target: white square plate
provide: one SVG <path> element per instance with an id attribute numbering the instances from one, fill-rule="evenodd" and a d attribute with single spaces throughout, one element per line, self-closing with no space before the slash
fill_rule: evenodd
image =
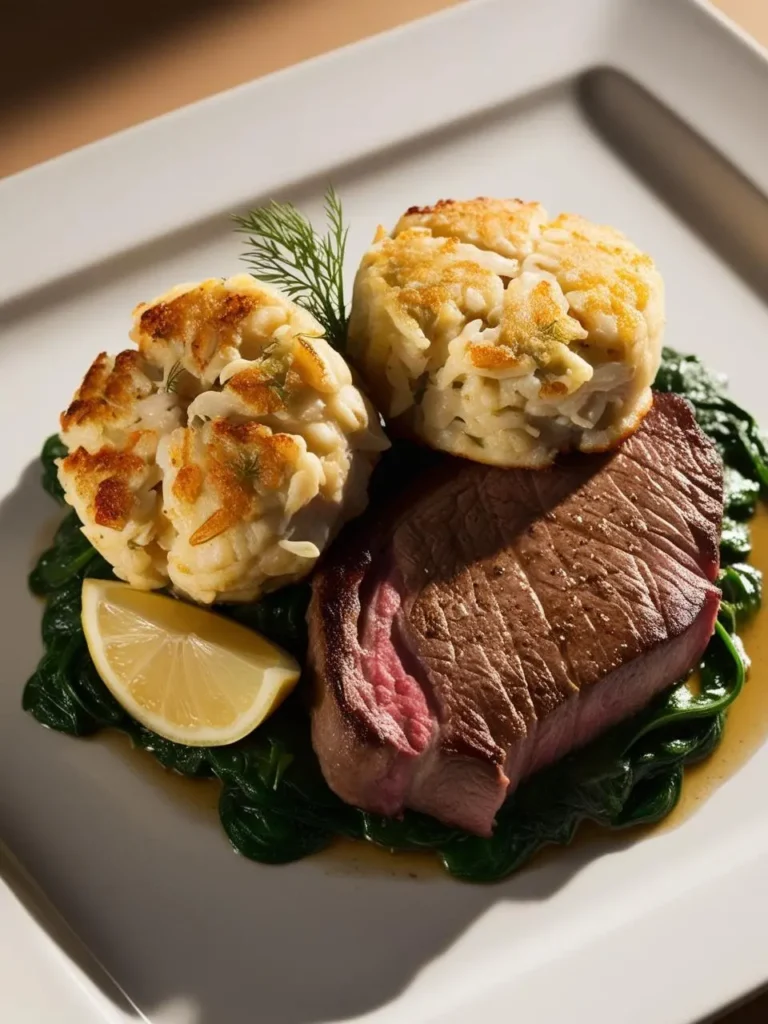
<path id="1" fill-rule="evenodd" d="M 153 1024 L 316 1024 L 362 1018 L 391 1023 L 504 1019 L 676 1024 L 691 1022 L 768 979 L 764 939 L 768 905 L 767 749 L 762 750 L 679 830 L 561 850 L 500 886 L 473 888 L 436 875 L 415 881 L 405 870 L 351 872 L 329 855 L 275 870 L 234 857 L 213 813 L 158 778 L 147 757 L 113 741 L 77 741 L 41 729 L 20 711 L 21 690 L 39 655 L 39 606 L 27 592 L 25 577 L 57 514 L 37 483 L 36 452 L 94 353 L 125 346 L 131 307 L 176 282 L 237 271 L 239 245 L 225 215 L 272 195 L 289 196 L 317 216 L 326 180 L 337 183 L 352 227 L 349 248 L 354 263 L 379 221 L 391 224 L 404 207 L 452 195 L 519 195 L 615 224 L 656 257 L 668 282 L 668 343 L 698 353 L 731 375 L 733 395 L 767 423 L 768 235 L 768 66 L 765 56 L 697 0 L 480 0 L 248 85 L 1 182 L 0 365 L 3 387 L 0 477 L 0 629 L 3 637 L 4 684 L 0 697 L 1 836 L 82 940 Z M 1 1018 L 37 1021 L 17 976 L 0 991 Z M 80 1021 L 106 1019 L 104 1006 L 83 988 Z M 0 917 L 2 948 L 18 936 L 10 911 Z"/>

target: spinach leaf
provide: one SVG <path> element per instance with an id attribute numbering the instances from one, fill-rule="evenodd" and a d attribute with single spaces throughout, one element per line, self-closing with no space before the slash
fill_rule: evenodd
<path id="1" fill-rule="evenodd" d="M 51 495 L 59 504 L 64 504 L 64 492 L 58 480 L 58 472 L 55 460 L 64 458 L 67 454 L 67 447 L 61 440 L 58 434 L 53 434 L 44 443 L 40 458 L 42 469 L 42 485 L 45 491 Z"/>
<path id="2" fill-rule="evenodd" d="M 311 826 L 273 809 L 253 802 L 237 787 L 225 786 L 220 799 L 220 815 L 223 826 L 234 848 L 247 857 L 263 863 L 277 864 L 290 862 L 319 851 L 329 844 L 333 838 L 333 832 Z"/>
<path id="3" fill-rule="evenodd" d="M 230 618 L 263 634 L 290 652 L 300 661 L 305 659 L 307 642 L 306 615 L 310 597 L 310 586 L 305 582 L 288 586 L 275 593 L 267 594 L 258 601 L 248 604 L 220 606 L 218 610 Z"/>
<path id="4" fill-rule="evenodd" d="M 723 520 L 720 544 L 721 562 L 725 565 L 735 562 L 744 561 L 749 555 L 751 551 L 751 538 L 748 523 L 737 521 L 727 516 Z"/>
<path id="5" fill-rule="evenodd" d="M 213 774 L 209 761 L 209 748 L 186 746 L 163 738 L 125 716 L 125 720 L 118 726 L 130 734 L 134 746 L 153 754 L 163 767 L 190 778 L 210 778 Z"/>
<path id="6" fill-rule="evenodd" d="M 746 479 L 758 484 L 764 493 L 768 488 L 768 449 L 764 438 L 754 418 L 730 399 L 724 391 L 724 379 L 713 373 L 695 356 L 683 355 L 665 346 L 662 355 L 661 365 L 654 383 L 654 389 L 661 392 L 672 392 L 682 395 L 692 403 L 700 427 L 715 442 L 727 467 L 741 473 Z"/>
<path id="7" fill-rule="evenodd" d="M 759 482 L 746 477 L 737 470 L 726 465 L 724 476 L 725 508 L 726 515 L 733 520 L 739 521 L 751 518 L 755 513 L 761 487 Z"/>
<path id="8" fill-rule="evenodd" d="M 733 614 L 735 621 L 740 621 L 748 617 L 760 608 L 762 597 L 762 575 L 760 571 L 747 563 L 735 563 L 723 569 L 719 578 L 718 583 L 723 595 L 723 603 L 727 604 L 728 610 Z M 721 604 L 721 615 L 724 611 L 723 604 Z M 734 633 L 734 627 L 729 631 Z"/>
<path id="9" fill-rule="evenodd" d="M 311 746 L 308 715 L 294 702 L 290 702 L 265 724 L 238 745 L 213 749 L 210 753 L 210 761 L 213 771 L 225 784 L 235 787 L 264 809 L 279 811 L 306 825 L 331 831 L 335 834 L 353 838 L 362 838 L 361 812 L 340 800 L 326 784 Z"/>
<path id="10" fill-rule="evenodd" d="M 187 747 L 164 740 L 129 718 L 96 674 L 85 644 L 80 623 L 80 594 L 84 576 L 110 577 L 110 567 L 85 540 L 74 512 L 68 514 L 29 579 L 32 590 L 47 599 L 42 624 L 45 653 L 24 691 L 23 704 L 43 725 L 75 735 L 85 735 L 107 726 L 127 731 L 135 746 L 151 753 L 166 767 L 191 778 L 216 776 L 221 782 L 220 817 L 232 845 L 247 857 L 266 863 L 285 863 L 318 851 L 340 836 L 373 842 L 392 850 L 432 850 L 451 874 L 468 881 L 491 882 L 508 876 L 545 845 L 569 843 L 584 820 L 612 830 L 661 819 L 677 804 L 685 766 L 710 755 L 720 740 L 729 706 L 744 684 L 747 660 L 735 630 L 761 606 L 761 573 L 745 561 L 750 549 L 749 522 L 760 495 L 768 493 L 768 465 L 765 443 L 753 419 L 724 395 L 721 382 L 696 359 L 665 349 L 655 388 L 683 394 L 692 403 L 698 422 L 715 442 L 724 460 L 726 509 L 721 546 L 722 570 L 718 581 L 723 597 L 716 631 L 701 661 L 698 689 L 687 680 L 677 684 L 636 717 L 615 727 L 586 747 L 522 783 L 501 809 L 492 838 L 476 837 L 409 810 L 400 820 L 368 814 L 341 801 L 326 785 L 311 745 L 308 715 L 298 692 L 260 728 L 236 745 L 214 748 Z M 218 608 L 225 615 L 265 634 L 303 660 L 307 643 L 305 617 L 310 588 L 304 583 L 285 588 L 251 605 Z M 385 456 L 372 481 L 372 495 L 389 492 L 429 466 L 433 454 L 403 442 Z M 66 453 L 56 437 L 47 440 L 42 453 L 43 485 L 58 501 L 62 499 L 53 460 Z"/>
<path id="11" fill-rule="evenodd" d="M 41 555 L 29 578 L 29 585 L 32 592 L 40 596 L 47 596 L 73 580 L 81 580 L 89 568 L 94 567 L 96 576 L 105 573 L 111 575 L 111 571 L 105 561 L 101 558 L 82 532 L 80 522 L 75 512 L 71 511 L 61 523 L 56 533 L 52 547 Z"/>
<path id="12" fill-rule="evenodd" d="M 23 707 L 43 724 L 56 730 L 80 736 L 88 735 L 106 726 L 121 725 L 127 716 L 114 699 L 95 671 L 82 635 L 69 637 L 55 637 L 48 643 L 40 664 L 24 690 Z"/>

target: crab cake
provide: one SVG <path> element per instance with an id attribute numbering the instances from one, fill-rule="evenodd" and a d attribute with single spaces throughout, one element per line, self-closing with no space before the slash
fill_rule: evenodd
<path id="1" fill-rule="evenodd" d="M 546 467 L 562 450 L 604 451 L 635 431 L 652 403 L 651 385 L 659 365 L 664 323 L 663 282 L 651 259 L 616 230 L 566 213 L 552 220 L 539 203 L 481 198 L 467 201 L 441 201 L 432 207 L 409 209 L 390 235 L 380 228 L 356 275 L 347 351 L 386 419 L 401 431 L 421 438 L 433 447 L 485 463 L 514 467 Z"/>
<path id="2" fill-rule="evenodd" d="M 379 453 L 388 445 L 375 412 L 354 383 L 345 361 L 325 341 L 315 319 L 268 285 L 243 274 L 225 281 L 215 280 L 177 287 L 153 302 L 136 307 L 132 336 L 139 349 L 97 357 L 61 420 L 61 435 L 70 452 L 58 466 L 67 501 L 77 510 L 87 537 L 113 566 L 118 577 L 146 590 L 171 584 L 181 593 L 200 602 L 249 600 L 307 574 L 340 525 L 366 507 L 368 478 Z"/>
<path id="3" fill-rule="evenodd" d="M 145 590 L 166 584 L 165 554 L 159 541 L 167 528 L 157 487 L 162 477 L 155 458 L 159 439 L 182 424 L 183 410 L 179 397 L 158 387 L 162 377 L 135 350 L 126 350 L 113 358 L 104 353 L 97 356 L 66 411 L 60 417 L 61 436 L 70 454 L 59 463 L 59 478 L 68 502 L 77 512 L 88 540 L 113 566 L 118 576 Z"/>

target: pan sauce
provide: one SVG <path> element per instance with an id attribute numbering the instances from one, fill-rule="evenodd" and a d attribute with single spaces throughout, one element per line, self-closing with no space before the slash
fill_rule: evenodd
<path id="1" fill-rule="evenodd" d="M 681 799 L 674 811 L 656 827 L 661 828 L 675 828 L 697 810 L 700 805 L 753 755 L 768 735 L 768 592 L 764 606 L 739 631 L 747 653 L 751 660 L 751 666 L 744 688 L 729 710 L 722 741 L 711 757 L 686 769 Z M 768 583 L 768 508 L 760 506 L 751 523 L 753 550 L 749 561 L 762 571 Z"/>

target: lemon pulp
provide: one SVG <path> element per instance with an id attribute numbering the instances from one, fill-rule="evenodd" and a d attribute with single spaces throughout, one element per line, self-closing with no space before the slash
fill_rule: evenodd
<path id="1" fill-rule="evenodd" d="M 89 651 L 101 678 L 127 712 L 146 727 L 169 740 L 188 745 L 221 745 L 235 742 L 256 728 L 282 701 L 298 682 L 301 668 L 292 657 L 258 633 L 206 610 L 163 595 L 137 590 L 122 582 L 85 579 L 82 594 L 82 621 Z"/>

